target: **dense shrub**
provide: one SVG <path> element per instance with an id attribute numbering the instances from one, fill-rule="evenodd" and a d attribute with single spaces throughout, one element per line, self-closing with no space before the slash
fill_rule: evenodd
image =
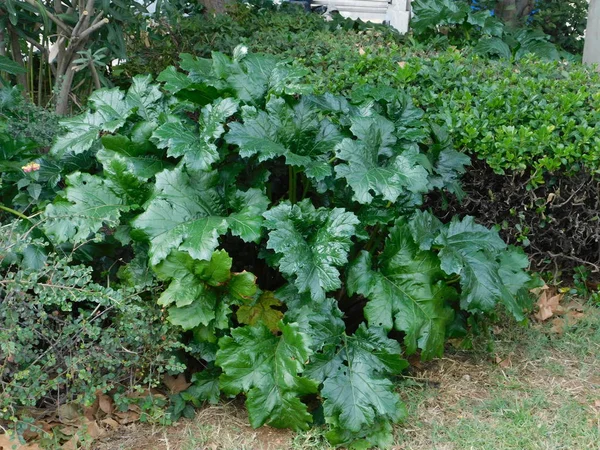
<path id="1" fill-rule="evenodd" d="M 0 421 L 4 427 L 13 426 L 22 433 L 27 427 L 27 419 L 34 407 L 45 407 L 52 410 L 66 403 L 79 407 L 93 403 L 99 392 L 126 394 L 158 385 L 165 372 L 178 373 L 186 369 L 175 355 L 182 347 L 179 334 L 164 319 L 163 314 L 153 298 L 153 286 L 147 286 L 147 293 L 122 286 L 107 287 L 95 282 L 91 267 L 72 263 L 73 255 L 65 254 L 58 248 L 53 250 L 45 238 L 32 238 L 37 233 L 31 221 L 19 220 L 0 226 Z"/>
<path id="2" fill-rule="evenodd" d="M 572 0 L 568 1 L 556 0 L 535 0 L 530 3 L 531 6 L 523 11 L 526 15 L 516 19 L 521 26 L 541 28 L 551 39 L 554 43 L 571 53 L 580 55 L 583 51 L 584 33 L 587 22 L 589 0 Z M 475 10 L 485 9 L 494 11 L 499 0 L 459 0 L 469 5 Z"/>
<path id="3" fill-rule="evenodd" d="M 536 185 L 543 182 L 543 174 L 559 171 L 575 173 L 586 167 L 591 173 L 600 170 L 600 75 L 580 65 L 530 59 L 514 65 L 453 52 L 447 52 L 433 59 L 410 58 L 403 70 L 410 79 L 408 89 L 427 112 L 431 119 L 445 123 L 459 148 L 485 160 L 498 174 L 509 171 L 526 172 L 530 175 L 529 184 Z"/>
<path id="4" fill-rule="evenodd" d="M 136 40 L 129 42 L 128 57 L 127 61 L 115 69 L 114 78 L 125 86 L 134 75 L 150 73 L 157 74 L 170 65 L 178 65 L 179 53 L 190 53 L 200 57 L 210 57 L 212 51 L 231 53 L 238 44 L 245 44 L 251 51 L 274 54 L 283 59 L 293 58 L 300 62 L 319 65 L 322 71 L 326 71 L 328 58 L 343 57 L 348 47 L 357 48 L 361 46 L 366 49 L 373 46 L 391 46 L 391 50 L 397 49 L 397 44 L 403 40 L 402 36 L 388 27 L 363 24 L 336 16 L 330 23 L 317 14 L 308 14 L 301 9 L 284 4 L 281 8 L 257 9 L 245 4 L 232 4 L 227 15 L 180 17 L 170 22 L 149 23 L 146 41 Z"/>
<path id="5" fill-rule="evenodd" d="M 216 51 L 210 60 L 183 55 L 180 65 L 187 75 L 171 67 L 160 74 L 157 85 L 150 76 L 137 76 L 128 90 L 100 90 L 91 95 L 91 111 L 62 122 L 71 131 L 57 140 L 50 152 L 56 157 L 88 153 L 102 169 L 69 173 L 64 191 L 43 213 L 40 227 L 54 245 L 112 248 L 121 277 L 139 288 L 149 268 L 165 286 L 157 302 L 167 311 L 169 322 L 185 331 L 190 354 L 206 369 L 194 375 L 192 387 L 179 397 L 181 408 L 187 402 L 217 401 L 220 393 L 231 396 L 245 394 L 251 424 L 304 429 L 321 413 L 330 428 L 329 440 L 337 445 L 388 446 L 392 424 L 404 416 L 404 408 L 391 380 L 408 365 L 402 356 L 418 353 L 424 360 L 442 355 L 447 336 L 463 336 L 476 324 L 484 325 L 499 304 L 521 321 L 527 306 L 528 260 L 520 249 L 507 246 L 494 231 L 477 224 L 469 217 L 454 217 L 444 223 L 421 207 L 427 193 L 462 194 L 457 180 L 470 160 L 454 150 L 445 130 L 422 120 L 423 114 L 407 96 L 395 90 L 376 88 L 362 91 L 360 100 L 330 94 L 310 96 L 311 86 L 303 83 L 303 72 L 268 55 L 247 54 L 244 47 L 235 48 L 232 59 Z"/>
<path id="6" fill-rule="evenodd" d="M 229 16 L 185 18 L 190 28 L 184 38 L 192 42 L 207 42 L 219 49 L 230 49 L 237 43 L 216 30 L 220 21 L 227 21 L 229 28 L 244 24 L 234 35 L 247 42 L 251 49 L 280 54 L 308 70 L 307 78 L 317 93 L 335 92 L 360 98 L 363 85 L 382 85 L 408 93 L 425 112 L 424 119 L 446 124 L 459 150 L 482 160 L 498 174 L 506 174 L 509 185 L 514 180 L 519 184 L 512 187 L 511 192 L 520 192 L 522 183 L 525 194 L 532 189 L 553 196 L 557 205 L 571 201 L 581 179 L 593 178 L 600 168 L 598 121 L 600 75 L 577 63 L 541 60 L 528 56 L 521 57 L 517 62 L 494 60 L 478 55 L 469 47 L 458 50 L 450 46 L 446 36 L 433 34 L 429 41 L 422 43 L 384 31 L 380 28 L 331 26 L 316 16 L 294 11 L 258 11 L 245 8 Z M 478 195 L 480 207 L 466 209 L 470 212 L 495 211 L 490 221 L 481 213 L 478 218 L 489 224 L 499 221 L 508 225 L 504 235 L 512 242 L 531 243 L 530 253 L 542 268 L 550 261 L 566 269 L 584 261 L 600 265 L 600 254 L 585 250 L 595 224 L 596 213 L 587 201 L 577 203 L 564 218 L 560 209 L 549 210 L 543 203 L 532 209 L 519 195 L 510 195 L 511 203 L 505 206 L 496 203 L 503 196 L 492 188 L 486 204 Z M 581 236 L 583 240 L 574 246 L 564 244 L 564 239 L 553 239 L 546 231 L 558 227 L 556 231 L 568 236 Z M 480 185 L 469 181 L 465 190 L 478 193 Z M 142 64 L 137 66 L 126 65 L 132 74 L 148 68 Z M 149 60 L 157 51 L 151 46 L 145 49 Z M 206 56 L 208 47 L 204 46 L 196 52 Z M 167 53 L 165 62 L 174 60 L 175 54 Z M 202 30 L 211 27 L 215 30 L 204 35 Z"/>

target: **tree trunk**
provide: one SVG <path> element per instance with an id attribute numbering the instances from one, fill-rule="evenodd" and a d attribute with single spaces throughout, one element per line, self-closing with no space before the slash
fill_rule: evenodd
<path id="1" fill-rule="evenodd" d="M 226 10 L 226 6 L 230 3 L 230 0 L 199 0 L 209 13 L 224 13 Z"/>
<path id="2" fill-rule="evenodd" d="M 534 8 L 534 0 L 498 0 L 495 9 L 495 15 L 510 27 L 516 27 L 526 19 Z"/>
<path id="3" fill-rule="evenodd" d="M 13 61 L 19 64 L 21 67 L 25 67 L 21 51 L 20 43 L 19 38 L 17 34 L 12 25 L 8 24 L 8 29 L 11 48 L 11 52 Z M 27 73 L 21 73 L 17 75 L 17 83 L 23 86 L 23 93 L 27 98 L 28 92 Z"/>
<path id="4" fill-rule="evenodd" d="M 0 56 L 6 56 L 6 37 L 5 30 L 1 29 L 0 30 Z"/>
<path id="5" fill-rule="evenodd" d="M 60 81 L 60 90 L 57 98 L 55 112 L 59 115 L 65 115 L 68 113 L 69 103 L 69 97 L 71 90 L 75 73 L 72 66 L 69 65 L 64 75 Z"/>
<path id="6" fill-rule="evenodd" d="M 591 0 L 589 8 L 587 27 L 585 34 L 584 50 L 583 55 L 583 62 L 589 64 L 596 64 L 600 65 L 600 0 Z"/>

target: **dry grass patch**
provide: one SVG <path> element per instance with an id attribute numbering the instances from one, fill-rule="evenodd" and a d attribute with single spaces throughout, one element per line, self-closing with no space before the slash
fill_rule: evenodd
<path id="1" fill-rule="evenodd" d="M 172 427 L 154 426 L 143 424 L 133 424 L 126 429 L 121 429 L 94 446 L 94 450 L 229 450 L 286 450 L 290 448 L 293 434 L 290 430 L 280 430 L 269 427 L 263 427 L 256 429 L 250 427 L 247 414 L 241 403 L 234 402 L 226 404 L 208 407 L 199 411 L 193 420 L 181 420 Z"/>

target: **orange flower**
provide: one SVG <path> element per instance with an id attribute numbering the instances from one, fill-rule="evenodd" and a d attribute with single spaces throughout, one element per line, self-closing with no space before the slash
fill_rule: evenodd
<path id="1" fill-rule="evenodd" d="M 32 162 L 22 167 L 22 170 L 26 173 L 34 172 L 39 170 L 41 166 L 40 165 L 40 164 L 33 162 Z"/>

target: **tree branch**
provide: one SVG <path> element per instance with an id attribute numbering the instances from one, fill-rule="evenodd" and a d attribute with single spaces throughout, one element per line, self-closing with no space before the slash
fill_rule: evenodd
<path id="1" fill-rule="evenodd" d="M 70 35 L 72 30 L 71 29 L 71 28 L 58 18 L 48 11 L 46 9 L 46 13 L 49 18 L 59 27 L 68 34 Z M 24 0 L 29 4 L 37 8 L 41 7 L 40 6 L 35 0 Z"/>
<path id="2" fill-rule="evenodd" d="M 99 76 L 95 67 L 93 60 L 90 60 L 89 63 L 90 72 L 91 72 L 94 83 L 96 89 L 101 89 L 102 86 L 100 81 Z"/>
<path id="3" fill-rule="evenodd" d="M 48 49 L 38 42 L 26 34 L 20 29 L 17 28 L 16 31 L 19 36 L 25 40 L 30 44 L 35 47 L 43 53 L 48 53 Z"/>
<path id="4" fill-rule="evenodd" d="M 108 23 L 109 23 L 109 19 L 108 18 L 104 18 L 104 19 L 87 29 L 82 32 L 77 38 L 82 40 L 86 38 L 99 29 Z"/>

